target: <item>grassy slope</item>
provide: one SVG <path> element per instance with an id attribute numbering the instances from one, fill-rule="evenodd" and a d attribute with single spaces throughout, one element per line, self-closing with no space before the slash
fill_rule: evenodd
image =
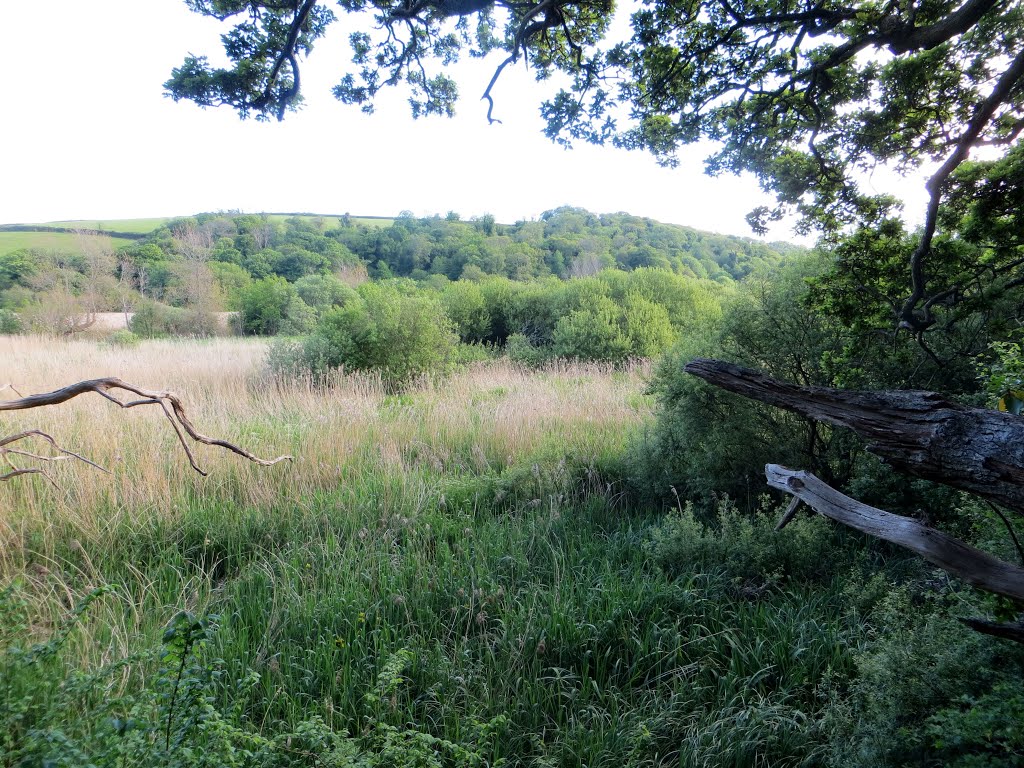
<path id="1" fill-rule="evenodd" d="M 105 239 L 109 241 L 112 247 L 116 249 L 134 242 L 127 239 L 103 236 L 79 235 L 71 233 L 39 232 L 8 232 L 0 231 L 0 255 L 27 248 L 46 250 L 57 250 L 77 253 L 81 250 L 83 237 L 88 240 Z"/>
<path id="2" fill-rule="evenodd" d="M 0 255 L 27 248 L 76 252 L 80 251 L 79 236 L 72 232 L 78 228 L 118 232 L 145 234 L 170 221 L 171 217 L 157 218 L 109 220 L 102 221 L 82 220 L 70 220 L 39 223 L 39 226 L 69 229 L 68 233 L 38 232 L 10 232 L 0 231 Z M 395 220 L 391 218 L 379 217 L 353 217 L 351 221 L 369 226 L 388 226 Z M 340 224 L 337 216 L 301 215 L 300 219 L 313 220 L 319 218 L 323 219 L 327 230 L 339 228 Z M 119 248 L 134 241 L 113 236 L 111 240 L 114 248 Z M 282 222 L 291 216 L 284 214 L 269 214 L 270 220 Z"/>

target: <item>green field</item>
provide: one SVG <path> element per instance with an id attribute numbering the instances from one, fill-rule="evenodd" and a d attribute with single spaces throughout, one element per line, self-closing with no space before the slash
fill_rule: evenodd
<path id="1" fill-rule="evenodd" d="M 130 244 L 135 241 L 127 239 L 103 236 L 79 235 L 69 232 L 65 233 L 49 232 L 14 232 L 0 231 L 0 255 L 27 248 L 45 250 L 54 250 L 76 252 L 81 251 L 82 239 L 95 240 L 106 238 L 115 249 Z"/>
<path id="2" fill-rule="evenodd" d="M 93 236 L 76 234 L 73 230 L 80 229 L 97 230 L 109 232 L 146 234 L 171 221 L 173 217 L 101 220 L 68 220 L 37 223 L 29 225 L 67 229 L 67 232 L 17 232 L 0 230 L 0 256 L 21 249 L 58 250 L 72 252 L 81 251 L 81 237 L 92 238 Z M 385 227 L 393 224 L 394 218 L 374 217 L 351 217 L 352 222 L 371 227 Z M 323 219 L 327 231 L 339 228 L 340 221 L 338 216 L 308 214 L 297 217 L 309 221 Z M 114 249 L 131 244 L 134 240 L 110 236 L 109 239 Z M 286 214 L 269 214 L 267 218 L 276 223 L 282 223 L 293 216 Z"/>
<path id="3" fill-rule="evenodd" d="M 52 227 L 72 229 L 90 229 L 114 232 L 123 232 L 143 234 L 149 233 L 166 222 L 170 221 L 172 217 L 163 217 L 159 218 L 124 219 L 114 220 L 74 220 L 47 222 L 40 225 Z"/>

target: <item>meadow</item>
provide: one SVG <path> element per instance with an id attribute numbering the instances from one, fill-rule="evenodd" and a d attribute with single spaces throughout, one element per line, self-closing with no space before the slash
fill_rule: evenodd
<path id="1" fill-rule="evenodd" d="M 638 766 L 773 766 L 843 764 L 836 737 L 856 730 L 847 699 L 859 659 L 877 624 L 870 611 L 887 594 L 889 614 L 900 613 L 899 595 L 871 575 L 887 557 L 906 576 L 907 560 L 870 549 L 820 520 L 800 519 L 780 537 L 771 533 L 776 508 L 748 518 L 723 501 L 713 524 L 702 523 L 687 506 L 670 513 L 630 503 L 627 460 L 652 418 L 646 367 L 617 369 L 563 364 L 533 372 L 495 361 L 391 395 L 372 377 L 339 376 L 326 383 L 271 380 L 265 369 L 266 341 L 231 339 L 147 341 L 136 346 L 22 336 L 0 338 L 4 375 L 21 393 L 47 391 L 79 379 L 115 375 L 141 386 L 178 392 L 198 429 L 268 457 L 291 453 L 295 461 L 262 468 L 213 448 L 196 451 L 207 479 L 191 471 L 165 418 L 154 408 L 119 409 L 90 395 L 51 409 L 4 414 L 3 433 L 36 427 L 112 472 L 110 476 L 72 459 L 47 467 L 53 482 L 37 476 L 0 484 L 0 649 L 0 766 L 51 765 Z M 955 635 L 958 643 L 989 650 L 990 641 Z M 977 667 L 978 654 L 961 653 L 961 664 Z"/>

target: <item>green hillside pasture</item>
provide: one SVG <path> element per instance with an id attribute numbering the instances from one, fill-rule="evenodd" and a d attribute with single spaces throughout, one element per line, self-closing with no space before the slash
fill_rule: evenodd
<path id="1" fill-rule="evenodd" d="M 321 218 L 324 222 L 324 231 L 340 229 L 342 215 L 310 214 L 276 214 L 267 214 L 270 221 L 282 223 L 290 218 L 298 218 L 305 221 L 314 221 Z M 368 216 L 364 217 L 350 216 L 350 221 L 354 224 L 359 224 L 369 227 L 387 227 L 393 224 L 394 218 Z"/>
<path id="2" fill-rule="evenodd" d="M 0 231 L 0 255 L 23 249 L 32 249 L 74 252 L 80 252 L 82 245 L 82 238 L 92 239 L 107 238 L 114 249 L 133 243 L 130 239 L 105 236 L 79 235 L 69 232 L 16 232 Z"/>
<path id="3" fill-rule="evenodd" d="M 47 222 L 41 225 L 72 230 L 77 229 L 87 229 L 111 232 L 122 232 L 144 234 L 149 233 L 171 220 L 171 216 L 154 218 L 125 219 L 117 220 L 74 220 Z"/>

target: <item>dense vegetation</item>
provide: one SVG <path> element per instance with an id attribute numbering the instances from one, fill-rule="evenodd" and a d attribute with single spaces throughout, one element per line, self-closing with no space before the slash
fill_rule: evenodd
<path id="1" fill-rule="evenodd" d="M 0 764 L 221 766 L 718 765 L 1014 765 L 1020 756 L 1024 654 L 1006 642 L 973 633 L 951 617 L 985 608 L 985 599 L 942 577 L 918 560 L 806 515 L 780 535 L 771 531 L 779 508 L 770 500 L 682 500 L 692 489 L 659 487 L 672 502 L 668 513 L 629 492 L 652 466 L 642 447 L 654 403 L 643 391 L 644 371 L 565 367 L 530 373 L 496 362 L 391 395 L 372 379 L 335 376 L 326 388 L 265 377 L 262 342 L 146 342 L 136 347 L 16 337 L 0 341 L 5 355 L 22 360 L 21 387 L 44 389 L 59 358 L 63 377 L 116 367 L 129 380 L 153 378 L 188 393 L 197 424 L 261 451 L 294 451 L 298 463 L 265 470 L 207 453 L 208 482 L 191 477 L 158 420 L 114 417 L 96 431 L 97 403 L 70 403 L 59 412 L 10 419 L 8 427 L 41 426 L 118 473 L 111 479 L 71 465 L 54 470 L 59 488 L 42 483 L 1 484 L 4 592 L 0 593 Z M 956 498 L 976 540 L 1004 552 L 1008 542 L 987 509 Z M 773 434 L 755 419 L 742 439 L 763 442 Z M 945 498 L 923 512 L 952 516 Z"/>
<path id="2" fill-rule="evenodd" d="M 207 335 L 224 331 L 215 313 L 225 309 L 236 313 L 235 331 L 248 335 L 310 336 L 302 346 L 277 356 L 280 363 L 316 375 L 328 367 L 379 368 L 397 382 L 426 373 L 448 370 L 446 362 L 505 351 L 521 362 L 536 365 L 556 357 L 617 363 L 661 354 L 687 327 L 716 315 L 718 302 L 737 281 L 759 269 L 769 269 L 801 249 L 779 244 L 769 246 L 747 239 L 712 235 L 622 214 L 599 216 L 565 207 L 542 215 L 541 220 L 502 226 L 487 217 L 464 223 L 454 215 L 424 219 L 402 216 L 393 222 L 368 224 L 345 217 L 329 222 L 323 218 L 209 214 L 166 222 L 143 238 L 116 250 L 93 237 L 81 238 L 79 252 L 20 249 L 0 256 L 0 328 L 71 333 L 88 327 L 91 313 L 116 310 L 132 316 L 130 329 L 136 336 Z M 454 347 L 455 338 L 476 350 Z"/>
<path id="3" fill-rule="evenodd" d="M 380 87 L 403 83 L 415 115 L 452 113 L 457 88 L 428 65 L 502 49 L 505 67 L 525 56 L 543 78 L 560 69 L 574 82 L 543 107 L 550 137 L 644 148 L 670 163 L 678 146 L 709 138 L 718 142 L 709 171 L 752 172 L 777 201 L 750 214 L 756 229 L 792 210 L 823 235 L 818 252 L 754 268 L 758 247 L 707 253 L 689 236 L 621 216 L 599 218 L 565 208 L 523 225 L 402 218 L 379 230 L 227 216 L 177 223 L 125 252 L 131 268 L 111 273 L 158 304 L 139 310 L 152 334 L 200 326 L 217 299 L 233 306 L 247 334 L 291 334 L 266 350 L 245 340 L 207 342 L 224 369 L 211 377 L 200 346 L 62 344 L 57 354 L 130 357 L 148 373 L 164 354 L 167 379 L 188 384 L 223 435 L 290 447 L 301 459 L 288 474 L 220 464 L 221 482 L 203 486 L 151 458 L 161 446 L 151 423 L 135 437 L 83 429 L 81 421 L 48 422 L 124 473 L 112 487 L 80 481 L 72 494 L 26 483 L 8 490 L 1 565 L 10 585 L 0 595 L 0 760 L 4 765 L 75 764 L 434 766 L 1010 766 L 1024 764 L 1024 641 L 1024 626 L 1020 602 L 973 591 L 918 558 L 805 513 L 778 534 L 779 499 L 764 492 L 766 460 L 809 469 L 837 489 L 942 530 L 1010 562 L 1024 557 L 1011 515 L 979 498 L 896 474 L 850 434 L 728 394 L 685 375 L 681 364 L 698 354 L 740 362 L 797 384 L 888 389 L 930 388 L 957 402 L 1024 411 L 1021 202 L 1024 197 L 1024 26 L 1019 2 L 649 2 L 632 16 L 632 39 L 606 46 L 612 4 L 587 0 L 455 2 L 344 1 L 341 12 L 373 11 L 375 24 L 351 35 L 355 66 L 334 93 L 370 112 Z M 336 17 L 323 1 L 194 0 L 191 10 L 231 23 L 222 68 L 190 55 L 166 85 L 171 96 L 278 120 L 300 103 L 299 63 Z M 908 231 L 896 201 L 865 186 L 863 172 L 886 162 L 904 170 L 935 162 L 921 228 Z M 106 273 L 99 260 L 46 265 L 64 302 L 95 295 Z M 8 327 L 32 315 L 24 256 L 4 261 Z M 1020 483 L 1020 457 L 996 456 L 999 471 Z M 642 387 L 639 362 L 672 346 Z M 991 616 L 982 635 L 955 620 L 965 616 Z M 938 439 L 1001 445 L 978 431 Z M 11 356 L 31 362 L 33 348 L 10 336 Z"/>

